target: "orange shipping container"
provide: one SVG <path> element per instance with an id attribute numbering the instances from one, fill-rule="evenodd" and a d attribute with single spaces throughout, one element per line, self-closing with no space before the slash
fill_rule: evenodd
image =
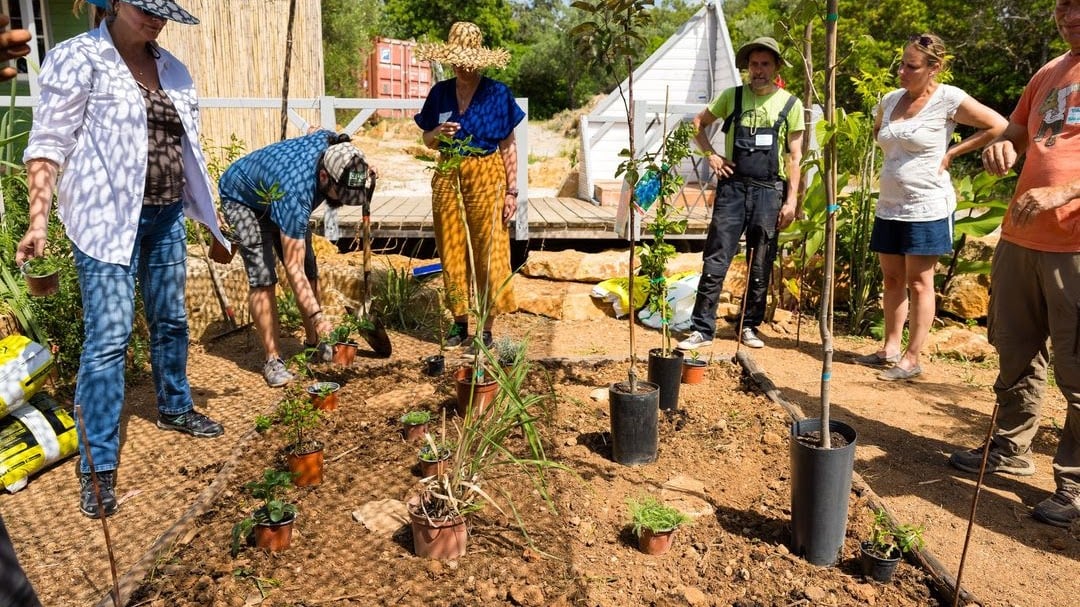
<path id="1" fill-rule="evenodd" d="M 368 80 L 366 84 L 370 97 L 376 99 L 424 99 L 431 87 L 433 78 L 430 62 L 417 60 L 414 55 L 416 42 L 384 38 L 376 38 L 373 50 L 368 61 Z M 379 110 L 378 115 L 382 117 L 404 117 L 413 115 L 414 111 L 388 110 Z"/>

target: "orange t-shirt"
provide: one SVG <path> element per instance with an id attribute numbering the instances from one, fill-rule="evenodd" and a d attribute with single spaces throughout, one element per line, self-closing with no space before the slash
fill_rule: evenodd
<path id="1" fill-rule="evenodd" d="M 1026 127 L 1029 139 L 1025 161 L 1010 208 L 1018 196 L 1032 188 L 1069 183 L 1080 178 L 1080 57 L 1067 53 L 1044 65 L 1030 80 L 1010 118 L 1012 122 Z M 1045 252 L 1080 252 L 1080 197 L 1050 212 L 1039 213 L 1029 224 L 1021 227 L 1013 224 L 1011 213 L 1006 213 L 1002 228 L 1002 238 L 1020 246 Z"/>

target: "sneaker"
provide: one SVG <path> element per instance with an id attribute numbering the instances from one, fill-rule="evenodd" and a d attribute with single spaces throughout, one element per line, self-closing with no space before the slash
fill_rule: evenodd
<path id="1" fill-rule="evenodd" d="M 882 367 L 894 365 L 900 361 L 901 357 L 901 352 L 890 356 L 883 356 L 876 352 L 865 355 L 855 356 L 851 361 L 857 364 L 874 367 Z"/>
<path id="2" fill-rule="evenodd" d="M 1015 455 L 1006 455 L 991 447 L 987 460 L 986 473 L 1002 473 L 1020 476 L 1030 476 L 1035 474 L 1035 467 L 1029 454 Z M 970 473 L 978 474 L 981 466 L 984 446 L 981 446 L 970 450 L 954 452 L 948 460 L 950 465 L 959 470 Z"/>
<path id="3" fill-rule="evenodd" d="M 458 323 L 456 322 L 451 325 L 445 341 L 445 348 L 452 349 L 460 347 L 465 343 L 468 338 L 468 325 L 464 323 Z"/>
<path id="4" fill-rule="evenodd" d="M 283 386 L 289 383 L 295 379 L 295 375 L 288 371 L 283 360 L 279 358 L 274 358 L 265 363 L 263 371 L 263 375 L 265 380 L 270 387 L 275 388 Z"/>
<path id="5" fill-rule="evenodd" d="M 685 339 L 679 342 L 676 346 L 677 349 L 687 351 L 693 350 L 712 345 L 712 338 L 704 336 L 700 331 L 694 331 Z"/>
<path id="6" fill-rule="evenodd" d="M 220 436 L 224 433 L 223 425 L 204 415 L 193 410 L 185 413 L 173 416 L 160 414 L 157 421 L 157 427 L 161 429 L 178 431 L 200 438 L 212 438 Z"/>
<path id="7" fill-rule="evenodd" d="M 80 487 L 80 512 L 90 518 L 100 518 L 99 513 L 103 511 L 105 517 L 115 514 L 119 507 L 115 493 L 115 471 L 98 471 L 96 475 L 101 498 L 100 509 L 91 473 L 79 473 Z"/>
<path id="8" fill-rule="evenodd" d="M 1074 521 L 1080 520 L 1080 490 L 1061 489 L 1049 498 L 1041 502 L 1034 508 L 1032 515 L 1035 519 L 1048 524 L 1060 527 L 1070 527 Z"/>
<path id="9" fill-rule="evenodd" d="M 746 346 L 752 348 L 763 348 L 765 345 L 758 335 L 753 327 L 744 327 L 741 336 L 741 343 Z"/>
<path id="10" fill-rule="evenodd" d="M 494 341 L 492 332 L 488 331 L 482 331 L 481 338 L 484 346 L 490 350 L 493 348 Z M 478 348 L 474 339 L 470 344 L 467 355 L 475 357 L 478 353 Z"/>

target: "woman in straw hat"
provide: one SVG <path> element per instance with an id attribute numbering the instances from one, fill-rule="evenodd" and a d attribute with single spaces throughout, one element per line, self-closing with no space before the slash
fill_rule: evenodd
<path id="1" fill-rule="evenodd" d="M 184 296 L 187 256 L 185 215 L 207 226 L 217 241 L 229 247 L 217 223 L 212 186 L 199 140 L 197 92 L 186 66 L 155 42 L 168 21 L 195 25 L 199 21 L 173 0 L 108 0 L 105 20 L 98 28 L 60 43 L 49 51 L 40 73 L 41 98 L 33 113 L 33 125 L 24 154 L 29 182 L 29 225 L 16 250 L 16 264 L 45 254 L 48 236 L 46 228 L 55 190 L 58 214 L 70 239 L 82 297 L 85 338 L 76 383 L 75 404 L 81 408 L 86 424 L 86 442 L 80 441 L 80 512 L 91 518 L 110 516 L 118 510 L 115 484 L 120 458 L 120 427 L 124 396 L 125 357 L 135 312 L 135 285 L 139 285 L 150 336 L 151 363 L 158 410 L 157 427 L 202 438 L 222 436 L 222 425 L 194 410 L 187 370 L 189 332 Z"/>
<path id="2" fill-rule="evenodd" d="M 446 340 L 447 347 L 457 347 L 466 341 L 468 334 L 468 249 L 465 244 L 466 230 L 459 212 L 455 185 L 460 184 L 479 293 L 473 294 L 488 310 L 482 335 L 483 342 L 490 346 L 493 321 L 497 314 L 513 311 L 515 304 L 510 282 L 508 221 L 515 216 L 517 205 L 517 154 L 514 129 L 525 115 L 506 85 L 481 75 L 478 71 L 486 67 L 505 67 L 509 60 L 508 50 L 484 48 L 480 29 L 470 21 L 452 24 L 447 43 L 420 44 L 416 52 L 419 58 L 453 65 L 455 78 L 434 84 L 415 122 L 423 130 L 424 144 L 433 149 L 444 149 L 445 139 L 468 140 L 470 148 L 475 148 L 456 170 L 448 173 L 436 173 L 432 181 L 434 230 L 442 264 L 448 304 L 455 321 Z"/>

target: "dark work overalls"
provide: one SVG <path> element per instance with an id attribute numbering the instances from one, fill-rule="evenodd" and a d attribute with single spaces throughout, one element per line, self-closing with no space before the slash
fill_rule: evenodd
<path id="1" fill-rule="evenodd" d="M 726 137 L 734 135 L 732 159 L 735 167 L 733 176 L 718 180 L 714 206 L 703 253 L 703 265 L 690 328 L 711 339 L 715 335 L 717 303 L 731 260 L 737 252 L 740 238 L 745 231 L 748 251 L 753 251 L 747 298 L 743 319 L 743 327 L 755 328 L 764 321 L 768 285 L 777 249 L 778 232 L 776 225 L 788 184 L 780 180 L 778 147 L 782 128 L 795 101 L 791 95 L 772 127 L 746 127 L 741 124 L 743 87 L 735 89 L 735 107 L 722 126 Z"/>

